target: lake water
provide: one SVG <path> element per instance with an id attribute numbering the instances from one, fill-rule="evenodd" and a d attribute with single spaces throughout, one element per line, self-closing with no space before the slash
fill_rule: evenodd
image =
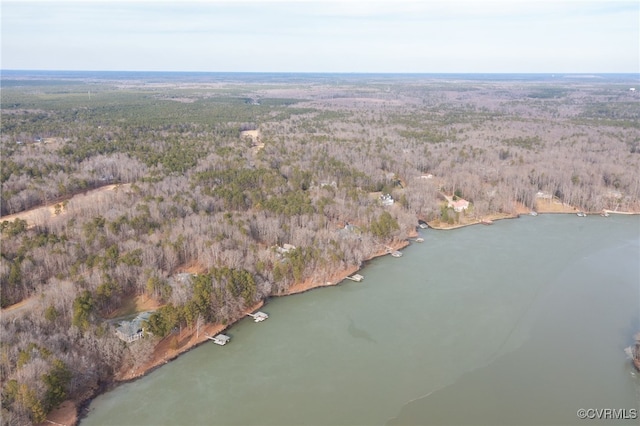
<path id="1" fill-rule="evenodd" d="M 640 217 L 578 217 L 574 215 L 543 215 L 496 222 L 493 226 L 474 226 L 452 231 L 423 231 L 425 242 L 407 247 L 402 258 L 375 258 L 360 272 L 366 279 L 360 283 L 346 281 L 338 286 L 270 300 L 263 309 L 271 317 L 261 324 L 245 319 L 227 331 L 233 341 L 224 347 L 211 343 L 199 347 L 137 381 L 123 385 L 95 399 L 81 425 L 352 425 L 449 424 L 535 425 L 638 424 L 631 410 L 640 410 L 640 378 L 623 352 L 640 328 Z M 625 409 L 627 420 L 580 420 L 576 414 L 579 409 Z"/>

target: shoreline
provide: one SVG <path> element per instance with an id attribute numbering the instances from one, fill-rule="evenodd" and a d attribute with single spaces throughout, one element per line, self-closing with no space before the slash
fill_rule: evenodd
<path id="1" fill-rule="evenodd" d="M 362 261 L 361 265 L 353 265 L 337 271 L 330 275 L 328 281 L 322 282 L 316 282 L 311 278 L 299 283 L 294 284 L 283 294 L 271 296 L 274 297 L 283 297 L 303 293 L 318 288 L 335 286 L 339 284 L 349 276 L 357 272 L 363 268 L 367 262 L 376 258 L 389 254 L 385 248 L 375 252 L 372 256 Z M 404 240 L 396 240 L 388 246 L 394 250 L 399 250 L 405 248 L 410 245 L 409 238 L 414 238 L 417 236 L 417 232 L 413 232 Z"/>
<path id="2" fill-rule="evenodd" d="M 198 336 L 195 330 L 186 330 L 176 335 L 172 334 L 161 339 L 155 347 L 151 359 L 140 366 L 128 370 L 122 369 L 115 374 L 112 382 L 116 384 L 125 383 L 143 377 L 160 367 L 202 344 L 207 342 L 207 334 L 211 336 L 223 332 L 231 327 L 251 313 L 265 305 L 269 297 L 283 297 L 303 293 L 318 288 L 338 285 L 348 277 L 362 268 L 366 262 L 388 254 L 386 249 L 381 249 L 372 256 L 364 260 L 361 265 L 349 267 L 335 272 L 330 276 L 331 280 L 323 283 L 314 282 L 311 278 L 291 286 L 284 294 L 270 296 L 266 299 L 258 301 L 244 312 L 242 316 L 226 324 L 209 323 L 204 325 Z M 409 246 L 411 242 L 407 239 L 392 242 L 389 246 L 395 251 Z M 187 339 L 186 343 L 173 350 L 167 347 L 176 336 L 182 340 Z"/>
<path id="3" fill-rule="evenodd" d="M 369 260 L 390 254 L 386 247 L 366 259 L 359 265 L 353 265 L 337 271 L 329 276 L 329 281 L 321 282 L 314 282 L 313 278 L 294 284 L 283 294 L 269 296 L 267 299 L 261 300 L 245 311 L 242 316 L 226 324 L 206 324 L 202 327 L 200 336 L 195 330 L 190 330 L 179 333 L 177 337 L 187 340 L 184 344 L 173 350 L 168 348 L 175 335 L 170 335 L 157 342 L 150 360 L 135 368 L 126 368 L 116 372 L 110 381 L 102 385 L 88 398 L 81 401 L 67 400 L 62 403 L 59 408 L 53 410 L 41 425 L 56 424 L 56 425 L 73 426 L 77 425 L 82 417 L 86 416 L 88 407 L 94 398 L 122 384 L 134 381 L 147 375 L 185 353 L 207 342 L 206 334 L 213 335 L 220 333 L 230 328 L 243 318 L 266 304 L 269 297 L 281 297 L 304 293 L 318 288 L 336 286 L 348 277 L 363 268 Z M 516 213 L 497 217 L 493 215 L 481 220 L 479 219 L 473 222 L 444 227 L 440 225 L 432 226 L 433 221 L 427 225 L 434 230 L 449 230 L 458 229 L 474 225 L 489 224 L 496 220 L 515 219 L 526 213 Z M 408 233 L 406 239 L 393 241 L 388 247 L 394 250 L 398 250 L 408 247 L 413 239 L 419 235 L 417 229 Z M 638 215 L 640 212 L 618 212 L 603 210 L 611 214 Z M 549 212 L 539 211 L 538 214 L 575 214 L 575 212 Z M 590 215 L 595 215 L 600 213 L 586 213 Z"/>
<path id="4" fill-rule="evenodd" d="M 67 426 L 76 426 L 80 420 L 88 414 L 88 407 L 95 398 L 123 384 L 138 380 L 176 359 L 181 355 L 210 341 L 206 335 L 212 336 L 224 332 L 249 314 L 260 308 L 265 304 L 265 300 L 261 300 L 244 311 L 242 315 L 227 324 L 213 323 L 204 324 L 199 330 L 186 329 L 177 334 L 171 334 L 161 339 L 155 346 L 152 355 L 149 360 L 139 366 L 131 368 L 127 367 L 121 369 L 114 374 L 110 381 L 103 383 L 93 392 L 91 396 L 81 401 L 67 400 L 62 403 L 59 408 L 53 410 L 40 425 L 45 426 L 51 424 Z M 171 345 L 175 338 L 185 342 L 172 350 Z M 62 422 L 57 419 L 63 419 L 69 422 Z"/>
<path id="5" fill-rule="evenodd" d="M 187 337 L 187 342 L 174 350 L 167 349 L 174 335 L 169 335 L 159 341 L 156 345 L 151 359 L 136 368 L 124 368 L 116 372 L 110 381 L 99 387 L 90 398 L 82 401 L 65 400 L 58 409 L 53 410 L 42 425 L 53 424 L 68 426 L 73 426 L 78 424 L 81 418 L 87 414 L 87 410 L 94 398 L 122 384 L 131 382 L 140 379 L 176 359 L 181 355 L 207 342 L 206 334 L 213 335 L 220 333 L 230 328 L 243 318 L 266 304 L 268 298 L 258 302 L 244 312 L 242 316 L 226 324 L 206 324 L 202 327 L 199 337 L 193 335 L 197 332 L 193 330 L 180 333 L 177 337 L 183 340 Z M 330 281 L 323 282 L 314 282 L 312 278 L 291 286 L 285 294 L 269 296 L 270 297 L 282 297 L 299 294 L 319 288 L 338 285 L 349 276 L 358 271 L 370 260 L 389 254 L 385 247 L 366 259 L 358 266 L 354 265 L 340 270 L 330 275 Z M 394 250 L 399 250 L 410 245 L 409 238 L 415 238 L 417 231 L 409 232 L 407 239 L 394 241 L 388 246 Z M 73 419 L 73 422 L 63 423 L 56 421 L 58 418 Z"/>
<path id="6" fill-rule="evenodd" d="M 520 218 L 522 216 L 528 216 L 533 211 L 517 211 L 516 213 L 508 214 L 498 214 L 488 215 L 482 219 L 476 219 L 472 222 L 453 224 L 454 225 L 444 224 L 437 221 L 426 222 L 429 228 L 436 230 L 452 230 L 480 224 L 485 225 L 490 225 L 499 220 L 514 219 Z M 584 212 L 586 216 L 601 216 L 604 214 L 629 215 L 640 215 L 640 211 L 616 211 L 604 209 L 600 212 Z M 541 210 L 536 210 L 537 214 L 544 215 L 550 215 L 548 214 L 559 215 L 564 214 L 573 215 L 577 214 L 580 210 L 570 211 L 559 211 L 540 209 Z"/>
<path id="7" fill-rule="evenodd" d="M 128 382 L 142 377 L 173 360 L 192 349 L 205 343 L 209 340 L 207 335 L 212 336 L 223 332 L 231 327 L 249 314 L 260 308 L 265 304 L 265 300 L 261 300 L 245 310 L 241 316 L 231 321 L 227 324 L 213 323 L 204 324 L 199 331 L 186 329 L 176 334 L 171 334 L 161 339 L 156 345 L 150 359 L 141 365 L 133 368 L 124 368 L 114 374 L 113 383 L 119 384 Z M 174 349 L 171 347 L 176 338 L 184 343 Z"/>

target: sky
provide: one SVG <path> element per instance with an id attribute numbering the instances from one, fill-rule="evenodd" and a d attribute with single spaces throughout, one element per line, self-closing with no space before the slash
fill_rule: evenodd
<path id="1" fill-rule="evenodd" d="M 252 72 L 442 73 L 640 73 L 640 1 L 592 0 L 497 0 L 493 1 L 451 0 L 372 0 L 276 1 L 242 0 L 224 1 L 112 0 L 105 2 L 88 0 L 64 1 L 0 0 L 1 28 L 0 69 Z"/>

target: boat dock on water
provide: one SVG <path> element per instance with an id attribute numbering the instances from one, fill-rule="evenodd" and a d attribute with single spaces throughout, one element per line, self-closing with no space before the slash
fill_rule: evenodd
<path id="1" fill-rule="evenodd" d="M 357 282 L 361 282 L 364 278 L 365 277 L 359 274 L 355 274 L 355 275 L 345 277 L 348 279 Z"/>
<path id="2" fill-rule="evenodd" d="M 263 312 L 259 311 L 254 314 L 249 313 L 247 315 L 253 318 L 255 323 L 260 322 L 261 322 L 267 319 L 268 319 L 268 314 L 267 314 Z"/>
<path id="3" fill-rule="evenodd" d="M 223 334 L 219 334 L 215 336 L 206 336 L 208 339 L 219 345 L 224 345 L 229 342 L 231 338 L 228 336 Z"/>
<path id="4" fill-rule="evenodd" d="M 392 248 L 388 246 L 385 246 L 387 255 L 388 254 L 392 254 L 390 255 L 397 258 L 402 256 L 402 252 L 395 250 Z"/>

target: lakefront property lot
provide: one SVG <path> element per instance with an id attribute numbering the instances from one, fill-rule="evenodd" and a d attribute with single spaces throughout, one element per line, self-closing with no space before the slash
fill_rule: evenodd
<path id="1" fill-rule="evenodd" d="M 32 76 L 15 72 L 3 75 L 1 152 L 2 212 L 2 362 L 3 414 L 19 421 L 43 421 L 47 413 L 66 399 L 81 403 L 102 390 L 106 383 L 139 375 L 199 343 L 204 330 L 222 330 L 271 297 L 335 284 L 359 269 L 368 260 L 404 247 L 415 234 L 419 220 L 444 229 L 544 211 L 572 213 L 637 212 L 640 208 L 640 132 L 636 92 L 629 90 L 634 76 L 539 76 L 319 75 L 216 75 L 128 74 L 124 80 L 117 73 L 65 76 L 49 73 Z M 126 311 L 136 297 L 154 302 L 138 308 L 149 313 L 142 339 L 126 343 L 115 335 L 114 315 Z"/>

